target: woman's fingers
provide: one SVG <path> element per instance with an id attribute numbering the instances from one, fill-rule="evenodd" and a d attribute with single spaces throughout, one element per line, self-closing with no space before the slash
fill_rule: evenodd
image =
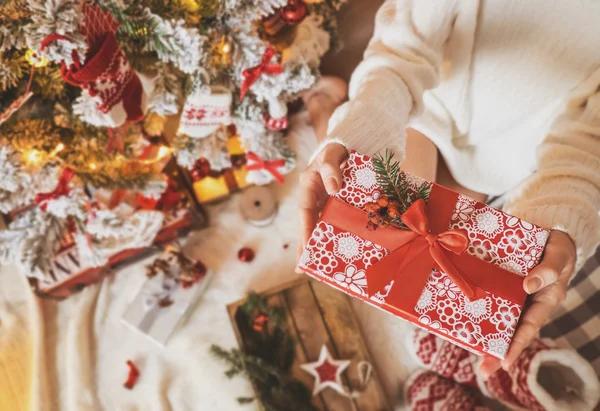
<path id="1" fill-rule="evenodd" d="M 576 254 L 574 245 L 568 234 L 558 231 L 552 231 L 545 249 L 543 258 L 540 264 L 529 273 L 524 282 L 524 288 L 527 293 L 532 294 L 566 277 L 567 283 L 573 271 Z"/>
<path id="2" fill-rule="evenodd" d="M 342 164 L 348 154 L 347 150 L 341 144 L 332 143 L 324 147 L 320 163 L 319 171 L 325 188 L 328 194 L 332 195 L 338 192 L 342 185 Z"/>

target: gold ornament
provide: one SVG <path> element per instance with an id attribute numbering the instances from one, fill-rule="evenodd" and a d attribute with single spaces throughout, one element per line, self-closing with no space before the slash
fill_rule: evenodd
<path id="1" fill-rule="evenodd" d="M 39 68 L 47 66 L 49 62 L 44 56 L 39 55 L 32 49 L 28 49 L 25 54 L 25 57 L 28 63 L 36 68 Z"/>
<path id="2" fill-rule="evenodd" d="M 167 119 L 155 113 L 150 113 L 144 118 L 143 125 L 144 130 L 149 136 L 154 137 L 159 136 L 163 133 L 165 124 Z"/>

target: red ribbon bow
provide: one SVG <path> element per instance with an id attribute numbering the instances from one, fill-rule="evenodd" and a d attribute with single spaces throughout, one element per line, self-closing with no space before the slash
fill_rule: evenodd
<path id="1" fill-rule="evenodd" d="M 271 63 L 272 58 L 276 55 L 276 50 L 270 45 L 265 51 L 262 57 L 261 62 L 259 65 L 245 69 L 242 73 L 244 79 L 241 86 L 240 96 L 240 100 L 243 99 L 248 90 L 258 79 L 263 74 L 280 74 L 283 70 L 281 64 L 275 64 Z"/>
<path id="2" fill-rule="evenodd" d="M 40 207 L 42 211 L 46 211 L 48 201 L 54 199 L 64 196 L 68 195 L 70 193 L 71 189 L 69 185 L 70 182 L 75 175 L 75 171 L 69 168 L 65 168 L 62 172 L 57 185 L 53 191 L 46 193 L 41 193 L 37 194 L 34 200 L 36 204 L 42 203 Z"/>
<path id="3" fill-rule="evenodd" d="M 412 242 L 412 247 L 416 248 L 415 253 L 415 259 L 426 247 L 433 260 L 441 270 L 446 273 L 458 288 L 471 300 L 485 297 L 486 293 L 481 288 L 465 279 L 453 264 L 448 257 L 447 252 L 451 252 L 456 255 L 461 255 L 468 248 L 469 242 L 467 231 L 462 229 L 454 229 L 445 231 L 438 234 L 433 234 L 429 226 L 429 222 L 425 210 L 426 204 L 423 199 L 417 199 L 407 210 L 401 217 L 402 222 L 416 235 Z M 410 263 L 410 260 L 405 258 L 403 262 L 404 265 Z"/>
<path id="4" fill-rule="evenodd" d="M 481 299 L 489 292 L 520 305 L 524 303 L 526 295 L 522 287 L 521 277 L 498 266 L 466 253 L 469 243 L 468 234 L 462 229 L 447 229 L 458 197 L 457 193 L 434 184 L 427 202 L 420 200 L 415 201 L 401 217 L 408 230 L 404 230 L 391 226 L 370 231 L 366 227 L 367 213 L 334 197 L 330 197 L 320 219 L 336 227 L 340 230 L 353 233 L 365 240 L 370 241 L 390 250 L 390 254 L 366 269 L 368 292 L 369 298 L 380 292 L 386 294 L 386 304 L 394 309 L 400 317 L 414 320 L 414 308 L 433 269 L 444 271 L 469 300 Z M 395 285 L 389 287 L 393 280 Z"/>
<path id="5" fill-rule="evenodd" d="M 246 155 L 247 162 L 246 169 L 249 171 L 261 170 L 265 170 L 269 172 L 279 183 L 283 183 L 284 179 L 283 175 L 277 169 L 283 167 L 287 164 L 286 163 L 285 159 L 267 160 L 263 159 L 253 152 L 248 152 Z"/>

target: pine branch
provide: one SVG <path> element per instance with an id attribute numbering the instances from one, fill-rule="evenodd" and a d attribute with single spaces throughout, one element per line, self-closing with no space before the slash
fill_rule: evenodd
<path id="1" fill-rule="evenodd" d="M 394 155 L 391 151 L 386 149 L 383 156 L 379 153 L 375 154 L 372 161 L 376 174 L 377 181 L 379 186 L 385 195 L 401 204 L 404 210 L 408 209 L 407 198 L 408 183 L 402 179 L 402 173 L 400 169 L 400 163 L 393 159 Z"/>

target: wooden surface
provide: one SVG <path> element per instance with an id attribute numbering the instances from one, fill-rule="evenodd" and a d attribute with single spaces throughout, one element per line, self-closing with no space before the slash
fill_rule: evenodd
<path id="1" fill-rule="evenodd" d="M 292 369 L 292 376 L 312 389 L 315 379 L 308 373 L 300 368 L 301 364 L 317 361 L 322 345 L 326 344 L 333 358 L 351 360 L 351 365 L 343 372 L 343 384 L 356 390 L 360 386 L 357 365 L 361 360 L 373 363 L 366 346 L 348 297 L 344 294 L 320 282 L 305 278 L 268 291 L 261 294 L 266 296 L 270 305 L 283 307 L 286 311 L 286 319 L 289 331 L 296 340 L 296 356 Z M 376 371 L 374 369 L 371 378 L 364 391 L 358 398 L 350 399 L 341 395 L 330 388 L 326 388 L 318 395 L 313 397 L 313 404 L 321 410 L 335 411 L 340 410 L 391 410 Z M 244 345 L 234 319 L 238 308 L 245 300 L 227 306 L 240 345 L 243 349 Z"/>

